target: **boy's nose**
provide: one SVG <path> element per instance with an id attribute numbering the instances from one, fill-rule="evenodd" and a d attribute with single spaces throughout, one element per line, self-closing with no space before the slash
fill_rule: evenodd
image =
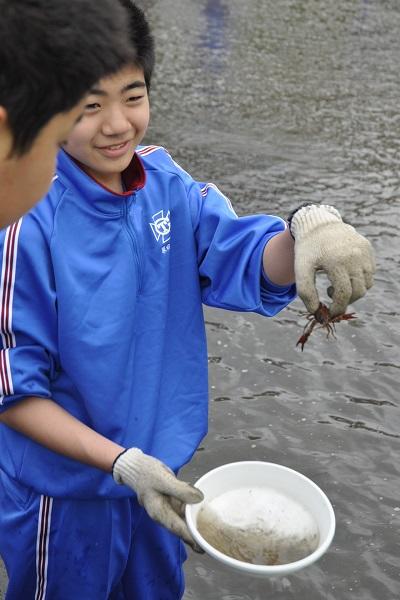
<path id="1" fill-rule="evenodd" d="M 108 112 L 103 122 L 102 129 L 103 134 L 108 135 L 120 135 L 125 133 L 131 129 L 131 124 L 125 114 L 123 110 L 119 108 L 116 108 L 109 111 Z"/>

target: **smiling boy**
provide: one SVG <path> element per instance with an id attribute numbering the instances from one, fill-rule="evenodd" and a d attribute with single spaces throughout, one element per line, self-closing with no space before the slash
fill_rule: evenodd
<path id="1" fill-rule="evenodd" d="M 319 302 L 312 275 L 327 255 L 333 266 L 334 311 L 359 298 L 372 283 L 373 259 L 368 241 L 346 225 L 333 207 L 313 206 L 299 209 L 290 222 L 296 243 L 284 219 L 267 215 L 237 217 L 229 201 L 214 184 L 194 181 L 160 146 L 140 146 L 149 122 L 149 90 L 154 58 L 152 39 L 142 12 L 124 0 L 130 6 L 132 35 L 137 42 L 137 60 L 95 84 L 86 100 L 83 118 L 75 127 L 59 156 L 56 180 L 44 200 L 3 236 L 3 268 L 1 326 L 3 345 L 0 364 L 2 392 L 0 438 L 0 552 L 8 568 L 10 599 L 47 598 L 98 600 L 114 599 L 179 600 L 184 590 L 182 564 L 186 555 L 180 537 L 196 549 L 182 517 L 183 504 L 202 500 L 201 493 L 174 476 L 192 456 L 207 431 L 208 396 L 206 339 L 202 304 L 233 310 L 252 311 L 264 316 L 273 316 L 295 298 L 294 276 L 308 303 Z M 358 272 L 357 285 L 350 283 Z"/>
<path id="2" fill-rule="evenodd" d="M 84 96 L 92 84 L 104 75 L 114 72 L 133 54 L 127 34 L 126 15 L 121 5 L 113 0 L 73 0 L 37 0 L 33 2 L 25 0 L 0 0 L 0 228 L 16 220 L 44 195 L 54 174 L 56 154 L 82 113 Z"/>
<path id="3" fill-rule="evenodd" d="M 64 146 L 65 151 L 72 156 L 80 165 L 83 170 L 99 183 L 115 193 L 120 194 L 124 192 L 124 183 L 122 175 L 129 166 L 135 153 L 136 148 L 143 138 L 147 129 L 149 121 L 149 101 L 147 88 L 142 68 L 127 66 L 112 77 L 106 79 L 92 89 L 86 101 L 84 112 L 84 117 Z"/>

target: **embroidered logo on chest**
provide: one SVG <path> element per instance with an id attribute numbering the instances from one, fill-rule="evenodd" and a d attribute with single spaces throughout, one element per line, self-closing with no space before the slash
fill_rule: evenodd
<path id="1" fill-rule="evenodd" d="M 163 209 L 152 216 L 152 222 L 149 223 L 152 231 L 157 242 L 161 243 L 163 253 L 167 252 L 171 248 L 169 243 L 171 235 L 170 234 L 171 229 L 170 216 L 170 210 L 165 215 Z"/>

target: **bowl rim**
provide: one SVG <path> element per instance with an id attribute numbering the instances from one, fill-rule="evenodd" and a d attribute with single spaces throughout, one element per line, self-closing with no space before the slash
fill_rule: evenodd
<path id="1" fill-rule="evenodd" d="M 288 574 L 304 568 L 316 562 L 328 549 L 334 537 L 336 526 L 335 514 L 331 503 L 327 496 L 319 486 L 312 480 L 298 471 L 280 464 L 266 461 L 252 461 L 238 461 L 225 464 L 210 470 L 197 480 L 194 486 L 200 488 L 202 483 L 219 472 L 228 468 L 232 469 L 238 466 L 244 467 L 257 464 L 257 465 L 272 466 L 280 470 L 292 473 L 297 477 L 305 481 L 312 486 L 322 499 L 327 509 L 329 517 L 329 525 L 327 533 L 323 542 L 312 553 L 301 559 L 293 562 L 279 565 L 261 565 L 244 562 L 226 555 L 215 548 L 202 537 L 198 530 L 191 510 L 198 505 L 187 504 L 185 510 L 186 523 L 192 536 L 199 545 L 207 554 L 223 563 L 229 567 L 249 574 L 270 576 Z"/>

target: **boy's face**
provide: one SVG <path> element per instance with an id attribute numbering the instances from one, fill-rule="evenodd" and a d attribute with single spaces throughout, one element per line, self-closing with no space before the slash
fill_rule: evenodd
<path id="1" fill-rule="evenodd" d="M 102 79 L 94 87 L 86 98 L 83 118 L 75 127 L 64 146 L 65 150 L 74 158 L 81 163 L 82 168 L 90 175 L 103 185 L 117 192 L 121 192 L 121 172 L 125 170 L 131 161 L 136 147 L 144 137 L 149 121 L 149 101 L 142 69 L 129 65 L 120 70 L 116 74 Z"/>
<path id="2" fill-rule="evenodd" d="M 23 155 L 10 156 L 13 144 L 13 136 L 7 124 L 7 112 L 0 106 L 0 228 L 3 228 L 16 221 L 46 194 L 55 172 L 55 159 L 61 145 L 66 139 L 77 120 L 82 114 L 84 103 L 83 101 L 68 112 L 56 114 L 40 131 L 29 150 Z"/>

